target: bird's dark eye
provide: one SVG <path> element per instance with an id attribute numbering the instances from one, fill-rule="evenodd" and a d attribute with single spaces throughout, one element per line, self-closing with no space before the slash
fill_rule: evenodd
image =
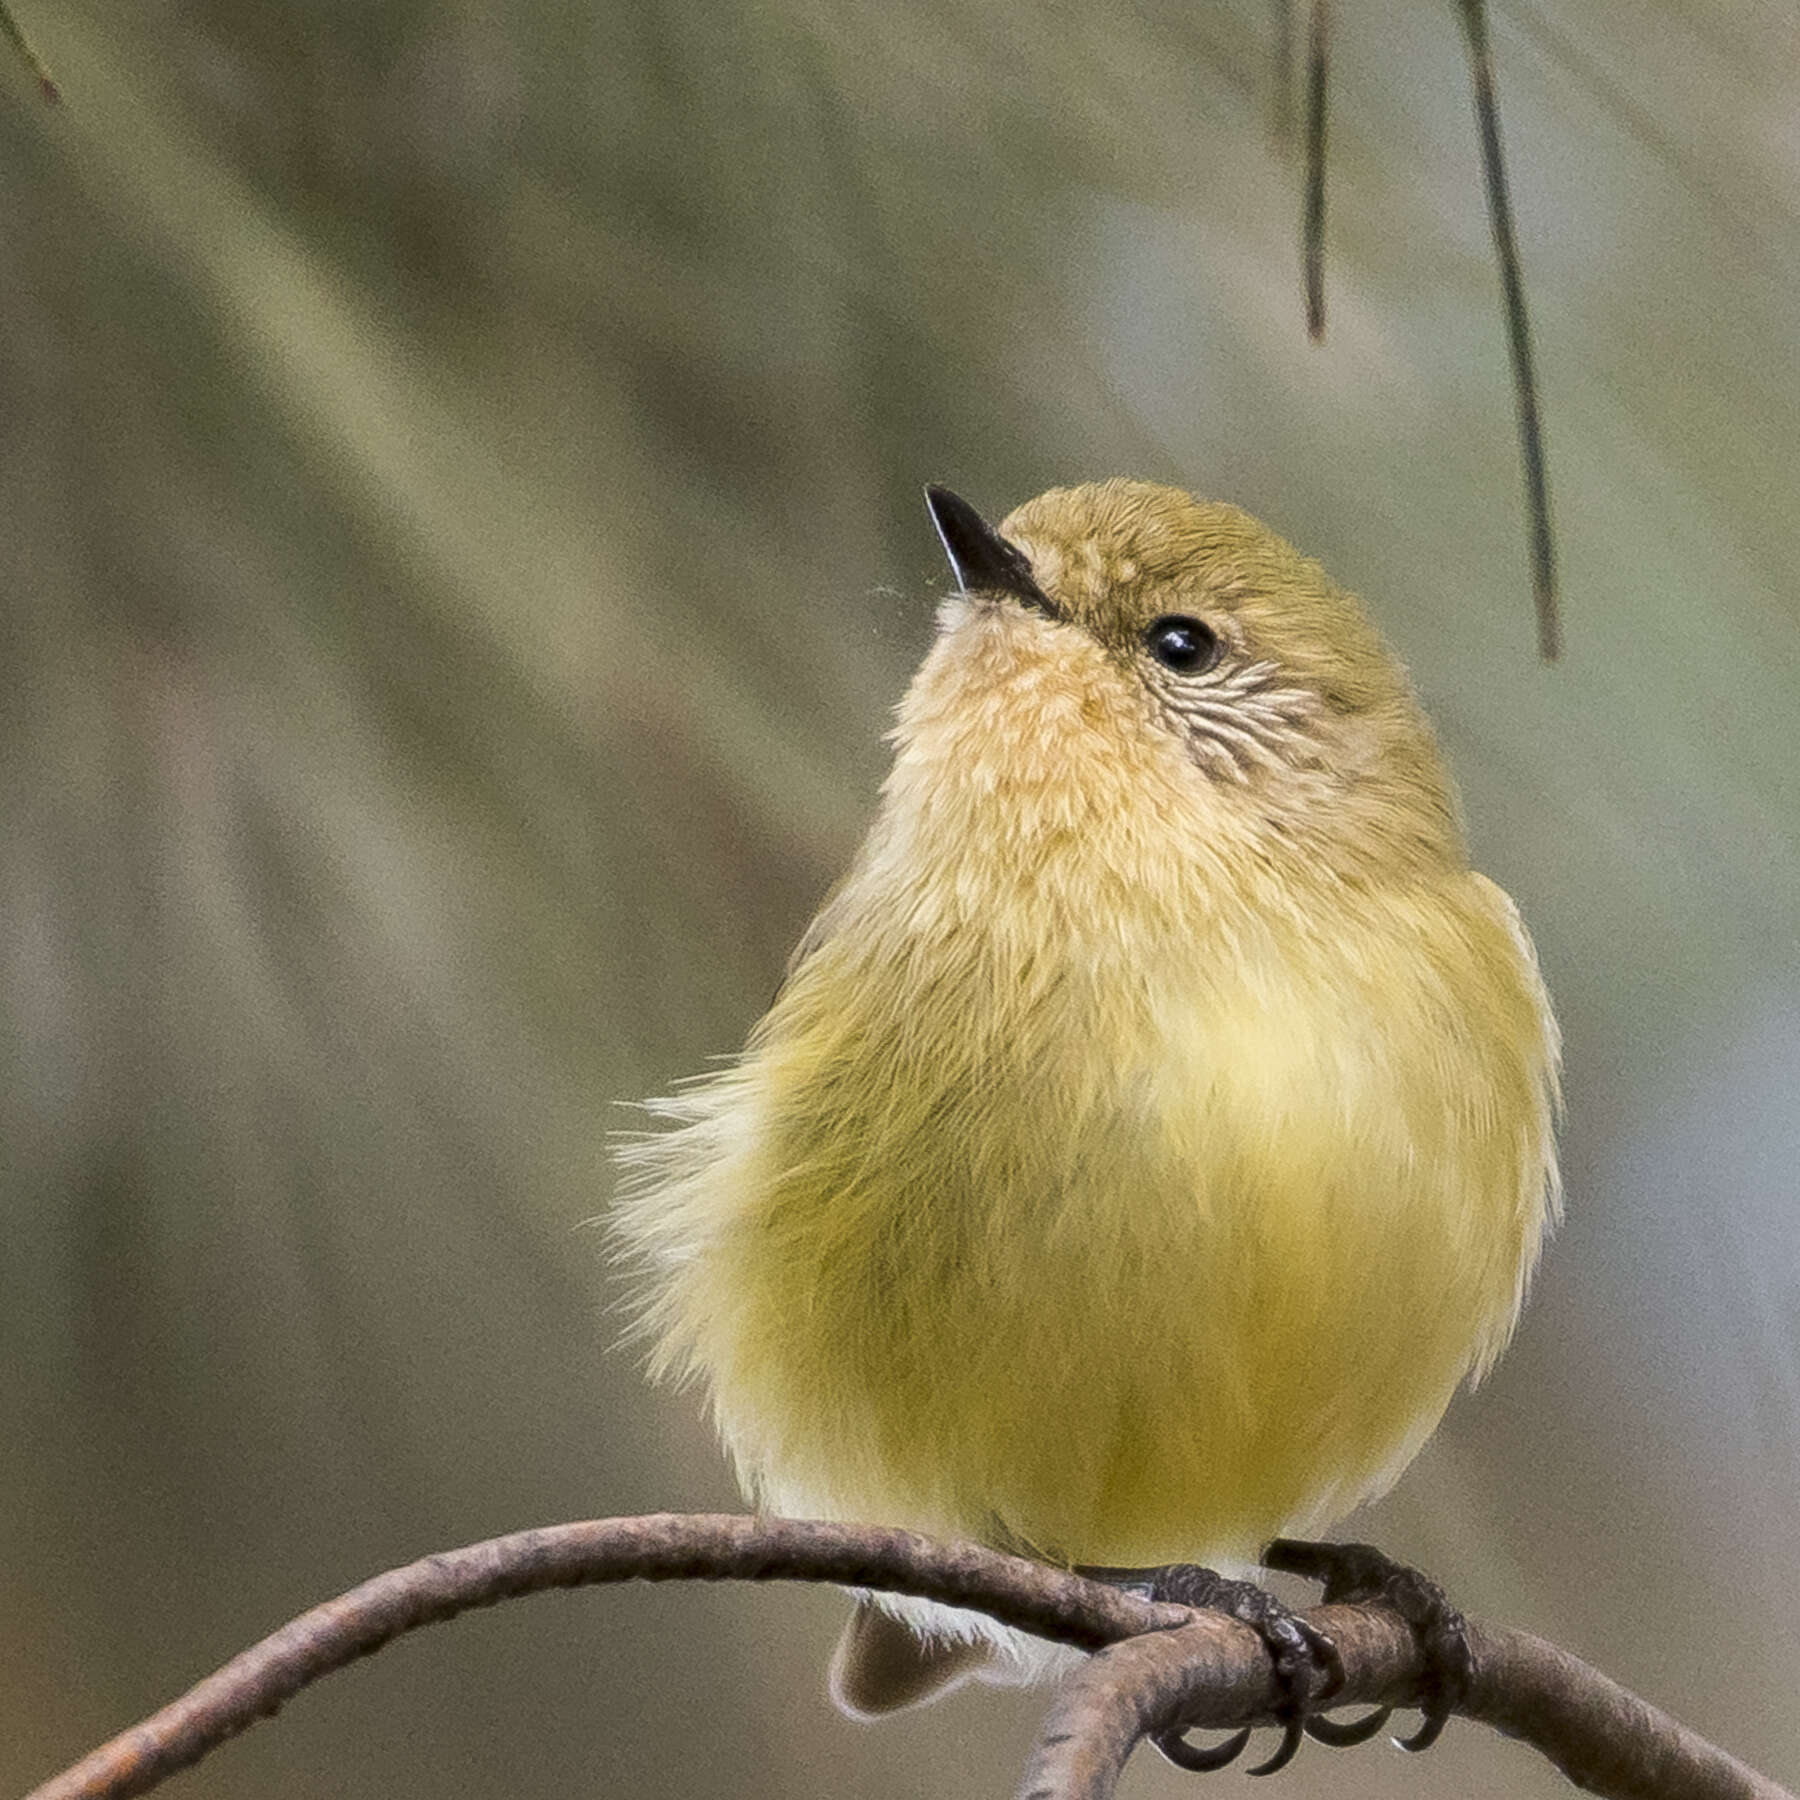
<path id="1" fill-rule="evenodd" d="M 1211 668 L 1218 659 L 1222 647 L 1217 634 L 1200 619 L 1184 615 L 1169 615 L 1157 619 L 1145 631 L 1144 642 L 1151 655 L 1166 668 L 1181 674 L 1201 673 Z"/>

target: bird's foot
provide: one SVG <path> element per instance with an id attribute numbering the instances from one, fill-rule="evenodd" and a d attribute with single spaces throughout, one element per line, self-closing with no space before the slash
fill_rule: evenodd
<path id="1" fill-rule="evenodd" d="M 1176 1564 L 1153 1569 L 1084 1569 L 1079 1572 L 1138 1592 L 1155 1601 L 1221 1612 L 1257 1632 L 1270 1656 L 1278 1692 L 1275 1715 L 1284 1735 L 1270 1758 L 1248 1771 L 1251 1775 L 1271 1775 L 1291 1761 L 1300 1744 L 1312 1709 L 1328 1700 L 1343 1683 L 1343 1666 L 1332 1640 L 1252 1582 L 1228 1578 L 1198 1565 Z M 1185 1771 L 1206 1772 L 1222 1769 L 1237 1759 L 1249 1742 L 1251 1731 L 1247 1726 L 1211 1749 L 1190 1744 L 1185 1728 L 1177 1727 L 1155 1734 L 1151 1740 L 1164 1757 Z"/>
<path id="2" fill-rule="evenodd" d="M 1419 1702 L 1424 1719 L 1412 1737 L 1394 1740 L 1404 1751 L 1419 1752 L 1433 1745 L 1470 1684 L 1473 1662 L 1465 1621 L 1436 1584 L 1417 1570 L 1392 1560 L 1372 1546 L 1277 1539 L 1264 1551 L 1264 1566 L 1321 1582 L 1325 1603 L 1357 1604 L 1374 1601 L 1390 1607 L 1409 1625 L 1418 1644 L 1424 1667 Z M 1305 1729 L 1318 1740 L 1332 1745 L 1365 1741 L 1384 1726 L 1392 1708 L 1382 1708 L 1365 1718 L 1343 1726 L 1319 1717 L 1306 1721 Z"/>

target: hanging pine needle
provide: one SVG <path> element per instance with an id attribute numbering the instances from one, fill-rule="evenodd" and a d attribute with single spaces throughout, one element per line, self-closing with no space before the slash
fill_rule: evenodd
<path id="1" fill-rule="evenodd" d="M 1309 25 L 1307 65 L 1303 255 L 1306 314 L 1309 337 L 1315 342 L 1323 340 L 1325 325 L 1324 288 L 1324 252 L 1327 139 L 1327 100 L 1329 0 L 1313 0 Z"/>
<path id="2" fill-rule="evenodd" d="M 1561 650 L 1561 633 L 1546 465 L 1531 336 L 1500 136 L 1485 0 L 1456 0 L 1468 50 L 1485 192 L 1501 279 L 1529 522 L 1532 578 L 1540 654 L 1553 661 Z M 1304 300 L 1308 335 L 1316 342 L 1324 336 L 1324 255 L 1329 53 L 1329 0 L 1312 0 L 1307 43 L 1302 250 Z M 1291 0 L 1276 0 L 1276 75 L 1279 97 L 1277 121 L 1285 120 L 1292 83 L 1293 25 Z"/>
<path id="3" fill-rule="evenodd" d="M 1484 0 L 1459 0 L 1459 10 L 1467 43 L 1489 216 L 1501 277 L 1531 535 L 1532 572 L 1540 651 L 1546 660 L 1554 660 L 1562 646 L 1546 468 L 1529 323 L 1503 158 Z"/>

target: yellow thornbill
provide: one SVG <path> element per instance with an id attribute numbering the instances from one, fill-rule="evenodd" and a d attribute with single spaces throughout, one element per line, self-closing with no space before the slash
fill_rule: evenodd
<path id="1" fill-rule="evenodd" d="M 1149 483 L 1118 480 L 1044 493 L 993 529 L 945 489 L 928 494 L 961 588 L 899 710 L 895 763 L 868 839 L 796 949 L 787 981 L 737 1063 L 655 1106 L 672 1127 L 630 1147 L 617 1230 L 642 1274 L 642 1318 L 657 1374 L 700 1381 L 748 1494 L 778 1513 L 905 1525 L 1078 1565 L 1251 1564 L 1271 1535 L 1322 1528 L 1391 1483 L 1436 1425 L 1459 1383 L 1486 1370 L 1507 1340 L 1558 1196 L 1553 1140 L 1558 1040 L 1529 940 L 1507 895 L 1469 867 L 1450 778 L 1406 675 L 1350 595 L 1243 511 Z M 833 1673 L 840 1702 L 868 1714 L 920 1699 L 976 1665 L 990 1679 L 1023 1679 L 1043 1665 L 1020 1636 L 968 1613 L 885 1597 L 860 1609 Z"/>

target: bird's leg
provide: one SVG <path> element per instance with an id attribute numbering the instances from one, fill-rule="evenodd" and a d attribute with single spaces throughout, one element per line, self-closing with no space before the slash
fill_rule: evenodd
<path id="1" fill-rule="evenodd" d="M 1266 1776 L 1287 1765 L 1299 1747 L 1311 1709 L 1328 1700 L 1343 1683 L 1343 1665 L 1332 1641 L 1255 1583 L 1229 1578 L 1197 1565 L 1177 1564 L 1148 1569 L 1082 1568 L 1078 1573 L 1142 1594 L 1155 1601 L 1218 1611 L 1256 1631 L 1269 1653 L 1278 1690 L 1275 1715 L 1284 1732 L 1275 1753 L 1248 1773 Z M 1155 1734 L 1151 1742 L 1174 1765 L 1198 1773 L 1225 1768 L 1241 1754 L 1252 1735 L 1248 1726 L 1209 1750 L 1190 1745 L 1182 1727 Z"/>
<path id="2" fill-rule="evenodd" d="M 1388 1605 L 1409 1625 L 1420 1648 L 1424 1668 L 1419 1702 L 1424 1721 L 1412 1737 L 1396 1741 L 1405 1751 L 1422 1751 L 1435 1742 L 1470 1683 L 1473 1663 L 1465 1621 L 1436 1584 L 1416 1570 L 1392 1560 L 1373 1546 L 1277 1539 L 1264 1551 L 1264 1566 L 1320 1581 L 1325 1603 L 1355 1604 L 1372 1601 Z M 1323 1743 L 1361 1741 L 1381 1728 L 1390 1709 L 1348 1726 L 1335 1726 L 1323 1719 L 1308 1720 L 1305 1728 Z"/>

